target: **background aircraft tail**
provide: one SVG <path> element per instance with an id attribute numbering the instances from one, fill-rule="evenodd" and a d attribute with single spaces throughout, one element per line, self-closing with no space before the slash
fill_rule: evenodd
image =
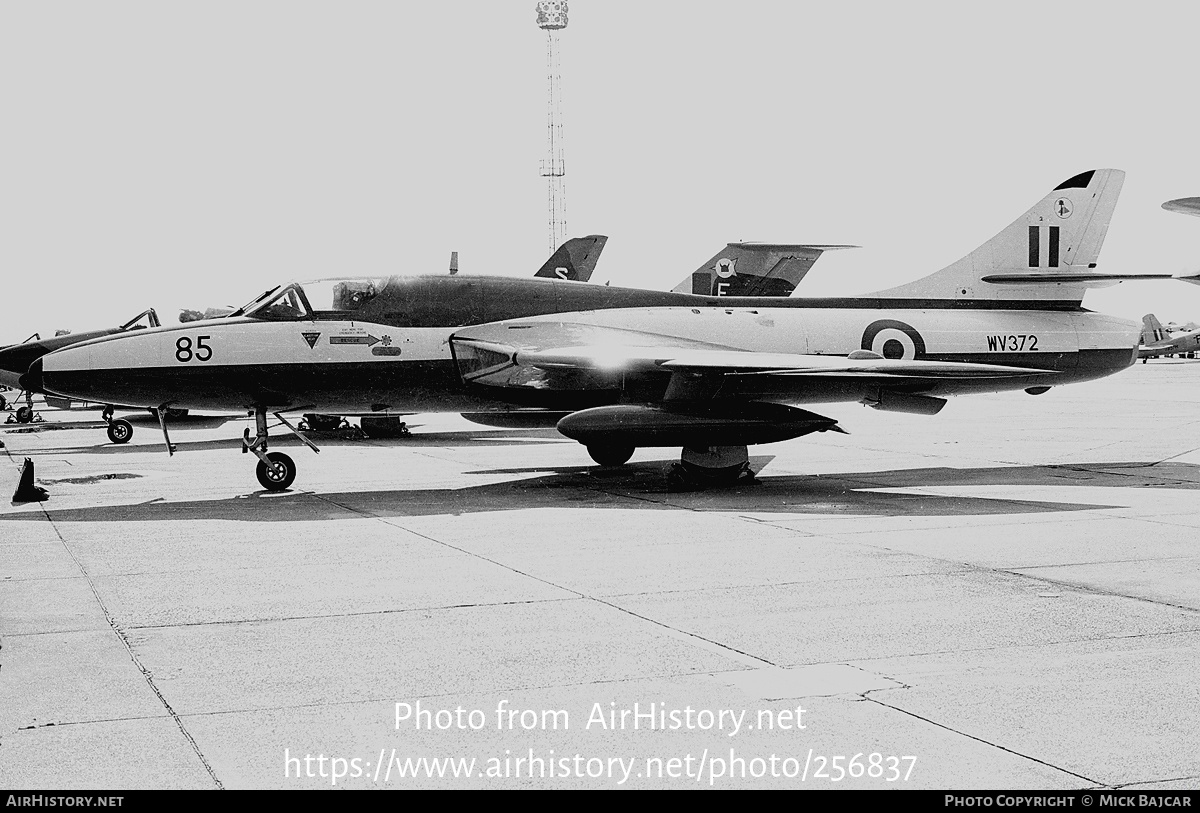
<path id="1" fill-rule="evenodd" d="M 986 243 L 958 261 L 923 279 L 874 294 L 881 297 L 989 300 L 1036 300 L 1081 301 L 1086 288 L 1103 287 L 1126 279 L 1169 278 L 1170 274 L 1108 274 L 1094 271 L 1126 173 L 1113 169 L 1098 169 L 1081 173 L 1058 185 L 1028 211 Z"/>
<path id="2" fill-rule="evenodd" d="M 1146 314 L 1143 318 L 1143 325 L 1140 342 L 1143 346 L 1147 346 L 1169 341 L 1171 337 L 1169 333 L 1162 325 L 1154 314 Z"/>
<path id="3" fill-rule="evenodd" d="M 856 246 L 826 245 L 797 245 L 754 243 L 730 243 L 672 290 L 679 292 L 718 296 L 789 296 L 801 280 L 824 251 Z"/>
<path id="4" fill-rule="evenodd" d="M 589 281 L 608 238 L 603 235 L 587 235 L 589 236 L 569 239 L 560 246 L 536 273 L 535 277 L 553 278 L 585 282 Z"/>

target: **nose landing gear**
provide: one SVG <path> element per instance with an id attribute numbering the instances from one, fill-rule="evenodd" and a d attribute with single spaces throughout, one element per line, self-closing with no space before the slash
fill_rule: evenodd
<path id="1" fill-rule="evenodd" d="M 132 424 L 128 421 L 123 419 L 109 420 L 106 432 L 110 440 L 116 444 L 123 444 L 128 442 L 131 438 L 133 434 L 133 429 Z"/>
<path id="2" fill-rule="evenodd" d="M 287 489 L 293 482 L 296 476 L 297 468 L 293 460 L 286 454 L 279 452 L 271 452 L 264 455 L 265 459 L 260 459 L 256 468 L 256 476 L 262 486 L 269 491 L 281 491 Z"/>
<path id="3" fill-rule="evenodd" d="M 297 473 L 297 466 L 288 455 L 278 452 L 268 452 L 268 429 L 265 409 L 259 408 L 254 411 L 256 422 L 256 436 L 251 440 L 249 427 L 244 430 L 243 439 L 243 453 L 253 453 L 259 460 L 256 470 L 256 478 L 266 490 L 274 492 L 282 491 L 290 487 L 294 481 Z M 305 437 L 279 413 L 274 413 L 275 417 L 313 451 L 319 453 L 319 448 Z"/>

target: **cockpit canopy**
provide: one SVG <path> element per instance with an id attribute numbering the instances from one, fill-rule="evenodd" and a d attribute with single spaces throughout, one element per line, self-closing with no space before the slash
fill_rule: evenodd
<path id="1" fill-rule="evenodd" d="M 386 278 L 340 278 L 287 284 L 267 291 L 235 313 L 253 318 L 280 321 L 344 317 L 358 310 L 377 296 L 386 282 Z"/>

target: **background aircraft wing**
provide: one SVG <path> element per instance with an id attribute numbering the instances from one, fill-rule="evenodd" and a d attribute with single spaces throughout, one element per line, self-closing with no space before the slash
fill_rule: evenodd
<path id="1" fill-rule="evenodd" d="M 1200 197 L 1190 197 L 1177 199 L 1165 202 L 1161 205 L 1163 209 L 1169 211 L 1196 216 L 1200 216 Z"/>

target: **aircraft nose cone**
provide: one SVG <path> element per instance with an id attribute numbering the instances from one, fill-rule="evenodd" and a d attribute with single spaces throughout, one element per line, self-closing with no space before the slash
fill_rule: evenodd
<path id="1" fill-rule="evenodd" d="M 47 351 L 40 343 L 30 342 L 5 348 L 0 351 L 0 370 L 19 376 L 25 373 L 32 361 L 39 357 Z"/>
<path id="2" fill-rule="evenodd" d="M 43 392 L 43 362 L 41 358 L 37 358 L 29 366 L 27 370 L 19 379 L 20 386 L 25 390 L 32 392 Z"/>

